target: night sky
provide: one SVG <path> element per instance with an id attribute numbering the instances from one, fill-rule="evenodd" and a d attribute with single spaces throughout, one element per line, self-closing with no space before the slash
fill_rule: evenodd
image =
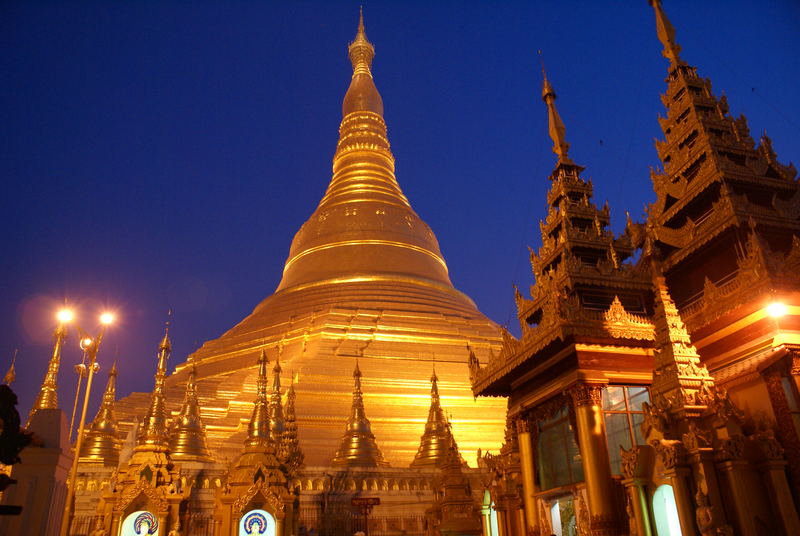
<path id="1" fill-rule="evenodd" d="M 46 370 L 56 309 L 65 301 L 75 307 L 84 330 L 96 331 L 98 314 L 108 307 L 119 316 L 99 352 L 103 369 L 88 418 L 92 418 L 111 360 L 119 361 L 118 395 L 151 389 L 156 349 L 169 308 L 173 310 L 171 369 L 204 341 L 215 338 L 243 318 L 277 286 L 292 236 L 313 211 L 329 182 L 343 98 L 352 74 L 345 48 L 356 32 L 359 2 L 5 2 L 0 8 L 0 155 L 2 247 L 0 278 L 0 375 L 18 347 L 16 390 L 25 416 Z M 571 145 L 570 155 L 594 181 L 596 203 L 610 202 L 614 230 L 623 230 L 626 210 L 641 220 L 644 205 L 654 200 L 648 170 L 658 162 L 652 139 L 661 135 L 657 122 L 667 65 L 656 37 L 654 17 L 645 0 L 557 2 L 369 2 L 364 6 L 367 34 L 377 49 L 372 71 L 383 98 L 399 183 L 417 211 L 436 233 L 456 287 L 471 296 L 487 316 L 516 330 L 512 282 L 525 289 L 533 282 L 526 247 L 540 245 L 538 222 L 546 213 L 547 177 L 555 162 L 548 136 L 537 49 L 541 49 Z M 800 154 L 800 117 L 797 97 L 800 84 L 800 4 L 792 0 L 707 2 L 664 0 L 686 60 L 713 81 L 715 94 L 727 93 L 733 115 L 746 114 L 755 139 L 766 128 L 781 162 L 797 161 Z M 61 407 L 71 411 L 79 352 L 73 330 L 59 375 Z"/>

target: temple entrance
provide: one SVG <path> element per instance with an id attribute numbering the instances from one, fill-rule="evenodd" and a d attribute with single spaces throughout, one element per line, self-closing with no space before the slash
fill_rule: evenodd
<path id="1" fill-rule="evenodd" d="M 653 510 L 656 527 L 656 532 L 658 536 L 682 536 L 679 517 L 676 504 L 673 490 L 671 485 L 665 484 L 658 487 L 653 496 Z"/>
<path id="2" fill-rule="evenodd" d="M 269 513 L 263 510 L 257 509 L 248 512 L 243 515 L 239 524 L 238 536 L 276 536 L 276 525 L 274 517 Z"/>
<path id="3" fill-rule="evenodd" d="M 552 531 L 555 536 L 577 536 L 577 530 L 576 521 L 574 500 L 572 496 L 565 496 L 554 501 L 551 505 L 550 512 Z"/>
<path id="4" fill-rule="evenodd" d="M 160 534 L 158 521 L 155 515 L 148 511 L 136 511 L 126 517 L 122 524 L 120 536 L 157 536 Z"/>

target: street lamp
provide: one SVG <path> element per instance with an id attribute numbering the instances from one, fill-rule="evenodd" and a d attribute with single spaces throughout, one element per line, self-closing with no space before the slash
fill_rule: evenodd
<path id="1" fill-rule="evenodd" d="M 100 317 L 101 327 L 97 336 L 92 338 L 82 337 L 82 348 L 85 344 L 84 355 L 88 372 L 86 388 L 80 421 L 78 426 L 73 461 L 67 484 L 67 495 L 60 530 L 60 536 L 68 536 L 69 526 L 72 515 L 72 503 L 74 499 L 75 483 L 78 462 L 83 439 L 85 421 L 94 373 L 99 369 L 96 360 L 99 349 L 105 330 L 115 319 L 112 313 L 103 313 Z"/>
<path id="2" fill-rule="evenodd" d="M 87 353 L 93 342 L 92 338 L 81 331 L 81 338 L 79 344 L 79 346 L 83 353 L 82 362 L 79 364 L 75 365 L 75 370 L 78 375 L 78 379 L 77 384 L 69 428 L 69 441 L 72 442 L 72 435 L 77 407 L 79 398 L 82 380 L 87 374 L 87 368 L 86 364 L 87 358 Z M 99 370 L 99 365 L 95 362 L 95 373 Z"/>

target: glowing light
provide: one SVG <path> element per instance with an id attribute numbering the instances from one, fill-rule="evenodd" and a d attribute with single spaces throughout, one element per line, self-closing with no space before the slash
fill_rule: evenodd
<path id="1" fill-rule="evenodd" d="M 57 318 L 60 323 L 66 323 L 71 322 L 74 318 L 74 314 L 72 310 L 67 309 L 63 309 L 57 312 Z"/>
<path id="2" fill-rule="evenodd" d="M 93 339 L 89 337 L 85 337 L 80 341 L 80 345 L 81 349 L 85 350 L 90 347 L 93 342 Z"/>
<path id="3" fill-rule="evenodd" d="M 100 322 L 105 325 L 108 325 L 114 322 L 114 316 L 112 313 L 106 312 L 100 315 Z"/>
<path id="4" fill-rule="evenodd" d="M 766 309 L 767 313 L 774 318 L 778 318 L 784 316 L 787 312 L 787 307 L 784 303 L 778 302 L 773 302 L 768 305 Z"/>

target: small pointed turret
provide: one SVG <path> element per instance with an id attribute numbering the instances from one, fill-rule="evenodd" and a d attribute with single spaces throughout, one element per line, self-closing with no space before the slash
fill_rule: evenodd
<path id="1" fill-rule="evenodd" d="M 383 467 L 388 465 L 376 443 L 375 437 L 371 430 L 371 425 L 366 416 L 362 395 L 361 384 L 361 372 L 357 361 L 354 372 L 354 388 L 351 415 L 348 421 L 345 432 L 341 440 L 339 448 L 332 461 L 332 465 L 336 466 L 361 467 Z"/>
<path id="2" fill-rule="evenodd" d="M 290 472 L 296 472 L 303 465 L 304 455 L 300 449 L 299 442 L 296 419 L 296 411 L 295 407 L 296 395 L 294 387 L 294 379 L 293 377 L 286 394 L 285 419 L 285 429 L 281 438 L 281 446 L 280 450 L 284 461 Z"/>
<path id="3" fill-rule="evenodd" d="M 270 437 L 276 445 L 281 441 L 281 437 L 285 430 L 285 425 L 280 388 L 280 380 L 281 368 L 279 359 L 281 358 L 278 354 L 273 370 L 273 384 L 269 404 L 269 421 Z"/>
<path id="4" fill-rule="evenodd" d="M 15 350 L 11 365 L 4 376 L 2 383 L 5 385 L 9 386 L 16 380 L 15 363 L 18 351 L 19 350 Z"/>
<path id="5" fill-rule="evenodd" d="M 259 369 L 257 384 L 257 392 L 252 415 L 248 428 L 248 433 L 245 443 L 245 448 L 265 448 L 271 445 L 269 425 L 269 410 L 267 400 L 267 366 L 268 362 L 265 350 L 262 349 L 258 363 Z"/>
<path id="6" fill-rule="evenodd" d="M 167 369 L 167 364 L 171 351 L 171 342 L 169 338 L 167 326 L 164 336 L 159 345 L 157 368 L 155 376 L 154 389 L 151 395 L 151 402 L 138 431 L 135 452 L 166 452 L 168 448 L 169 437 L 167 424 L 168 416 L 165 403 L 164 388 Z"/>
<path id="7" fill-rule="evenodd" d="M 428 417 L 417 454 L 411 464 L 412 467 L 427 466 L 440 466 L 446 461 L 451 445 L 455 445 L 455 441 L 441 406 L 438 388 L 438 378 L 434 369 L 431 379 L 431 401 Z"/>
<path id="8" fill-rule="evenodd" d="M 207 445 L 205 428 L 200 415 L 196 384 L 196 368 L 194 362 L 190 362 L 189 375 L 187 382 L 184 401 L 179 414 L 173 425 L 170 441 L 170 453 L 173 460 L 210 461 L 211 457 Z"/>
<path id="9" fill-rule="evenodd" d="M 558 156 L 558 163 L 574 164 L 568 156 L 569 143 L 566 140 L 566 131 L 565 126 L 557 110 L 555 103 L 557 96 L 548 79 L 542 61 L 543 88 L 542 91 L 542 98 L 547 105 L 548 109 L 549 127 L 549 134 L 554 144 L 552 151 Z"/>
<path id="10" fill-rule="evenodd" d="M 31 409 L 29 416 L 29 421 L 38 410 L 45 409 L 58 409 L 57 380 L 64 340 L 67 335 L 66 326 L 64 322 L 60 322 L 54 333 L 55 342 L 53 352 L 49 362 L 47 371 L 38 395 Z"/>
<path id="11" fill-rule="evenodd" d="M 115 399 L 115 388 L 117 373 L 116 363 L 114 364 L 108 374 L 108 380 L 101 404 L 82 445 L 80 455 L 81 463 L 101 463 L 106 466 L 117 467 L 119 460 L 122 442 L 118 436 L 118 427 L 114 411 Z"/>
<path id="12" fill-rule="evenodd" d="M 666 15 L 661 5 L 661 0 L 649 0 L 650 5 L 653 7 L 655 13 L 658 39 L 660 40 L 664 47 L 662 54 L 670 60 L 671 66 L 680 65 L 682 61 L 679 56 L 681 48 L 675 41 L 675 30 Z"/>

